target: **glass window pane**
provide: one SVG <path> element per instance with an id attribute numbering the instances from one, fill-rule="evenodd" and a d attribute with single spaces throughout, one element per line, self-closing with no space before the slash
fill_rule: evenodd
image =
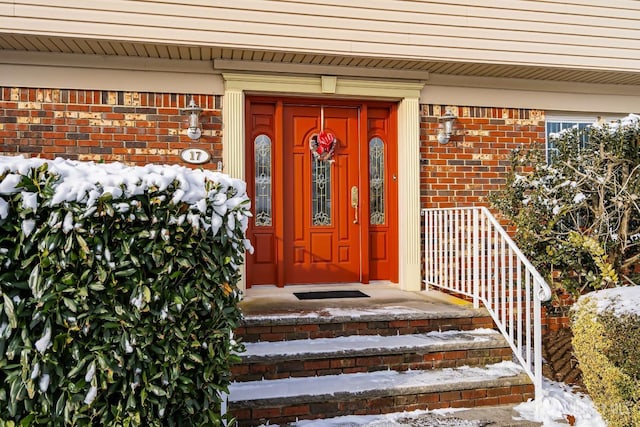
<path id="1" fill-rule="evenodd" d="M 312 163 L 311 161 L 312 172 L 312 225 L 317 226 L 329 226 L 332 224 L 331 213 L 331 172 L 332 174 L 331 162 L 319 160 L 311 154 Z"/>
<path id="2" fill-rule="evenodd" d="M 386 220 L 385 215 L 385 180 L 384 171 L 385 167 L 384 162 L 385 157 L 384 148 L 384 143 L 381 138 L 375 137 L 370 140 L 369 145 L 369 176 L 370 198 L 370 225 L 380 225 L 385 224 Z"/>
<path id="3" fill-rule="evenodd" d="M 547 150 L 547 162 L 551 163 L 558 150 L 554 145 L 553 140 L 550 135 L 559 133 L 563 130 L 570 129 L 575 127 L 581 130 L 585 129 L 588 126 L 593 123 L 593 120 L 587 121 L 555 120 L 546 122 L 546 134 L 547 142 L 546 146 Z M 586 145 L 586 141 L 587 135 L 583 133 L 580 148 L 584 148 Z"/>
<path id="4" fill-rule="evenodd" d="M 256 226 L 272 226 L 272 198 L 271 191 L 272 183 L 271 179 L 272 173 L 272 162 L 271 158 L 272 146 L 271 139 L 267 136 L 263 134 L 257 136 L 254 142 L 255 170 L 255 213 L 254 220 Z"/>

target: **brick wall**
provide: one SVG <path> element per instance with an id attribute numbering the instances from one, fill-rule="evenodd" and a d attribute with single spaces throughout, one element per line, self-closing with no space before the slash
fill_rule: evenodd
<path id="1" fill-rule="evenodd" d="M 454 125 L 454 133 L 448 144 L 438 144 L 437 137 L 439 124 L 437 119 L 446 112 L 445 106 L 435 105 L 421 105 L 421 208 L 470 206 L 482 204 L 487 205 L 486 197 L 489 192 L 499 189 L 505 182 L 504 176 L 509 167 L 508 157 L 512 150 L 519 147 L 529 147 L 537 145 L 544 149 L 545 135 L 544 112 L 537 110 L 458 106 L 449 107 L 458 117 Z"/>
<path id="2" fill-rule="evenodd" d="M 48 158 L 61 157 L 79 160 L 104 161 L 118 161 L 133 164 L 160 163 L 184 163 L 179 156 L 183 148 L 201 148 L 210 153 L 213 159 L 203 167 L 215 169 L 222 156 L 221 121 L 221 97 L 210 95 L 194 95 L 195 102 L 204 109 L 201 118 L 203 134 L 199 141 L 195 142 L 186 137 L 187 117 L 180 111 L 188 104 L 190 96 L 183 94 L 56 89 L 19 88 L 0 87 L 0 155 L 21 155 Z"/>

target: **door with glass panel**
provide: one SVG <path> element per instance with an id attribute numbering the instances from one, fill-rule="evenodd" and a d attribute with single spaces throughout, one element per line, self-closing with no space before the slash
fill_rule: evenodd
<path id="1" fill-rule="evenodd" d="M 255 249 L 254 255 L 247 255 L 247 285 L 265 284 L 349 283 L 383 279 L 397 282 L 397 234 L 395 170 L 396 159 L 395 136 L 395 112 L 393 104 L 334 103 L 247 97 L 247 151 L 248 191 L 252 198 L 254 215 L 248 233 Z"/>
<path id="2" fill-rule="evenodd" d="M 359 143 L 359 109 L 355 107 L 285 105 L 283 111 L 284 169 L 284 274 L 286 283 L 314 283 L 361 282 L 361 227 L 359 215 L 360 208 Z M 324 136 L 325 148 L 321 145 Z"/>

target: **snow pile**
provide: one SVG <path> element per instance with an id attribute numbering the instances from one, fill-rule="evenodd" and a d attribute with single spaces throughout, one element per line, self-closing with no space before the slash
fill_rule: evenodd
<path id="1" fill-rule="evenodd" d="M 640 286 L 631 286 L 627 287 L 620 287 L 596 291 L 585 295 L 581 299 L 585 298 L 596 302 L 597 312 L 601 314 L 606 311 L 612 311 L 615 315 L 620 316 L 632 314 L 640 314 Z"/>
<path id="2" fill-rule="evenodd" d="M 608 122 L 605 120 L 597 120 L 590 125 L 591 127 L 596 128 L 602 128 L 607 125 L 611 132 L 615 132 L 619 128 L 632 127 L 637 126 L 637 124 L 640 120 L 640 115 L 635 114 L 631 113 L 625 117 L 618 120 L 613 120 Z M 549 136 L 550 139 L 560 139 L 565 133 L 569 133 L 580 127 L 576 124 L 569 128 L 563 129 L 558 132 L 550 133 Z"/>
<path id="3" fill-rule="evenodd" d="M 37 212 L 41 202 L 51 207 L 73 202 L 86 206 L 86 217 L 95 211 L 96 202 L 102 197 L 111 195 L 115 210 L 122 214 L 134 215 L 135 211 L 127 199 L 147 193 L 161 193 L 173 188 L 171 200 L 166 200 L 166 196 L 160 194 L 158 202 L 177 204 L 182 202 L 190 205 L 189 214 L 172 220 L 177 223 L 188 222 L 195 228 L 202 227 L 215 235 L 225 226 L 227 233 L 231 238 L 237 221 L 245 231 L 249 214 L 249 200 L 246 193 L 246 184 L 242 181 L 217 172 L 191 169 L 177 165 L 159 165 L 129 166 L 119 163 L 98 164 L 91 162 L 80 162 L 58 158 L 52 161 L 36 158 L 10 157 L 0 156 L 0 220 L 9 217 L 9 197 L 20 193 L 22 209 Z M 50 174 L 59 178 L 53 185 L 54 193 L 44 201 L 39 199 L 38 194 L 25 189 L 20 185 L 24 176 L 30 176 L 37 168 L 46 168 Z M 59 223 L 65 234 L 80 226 L 81 217 L 74 218 L 70 213 Z M 21 225 L 25 235 L 30 235 L 35 224 L 32 219 L 25 219 Z M 213 212 L 207 215 L 207 205 L 213 206 Z M 245 240 L 245 246 L 250 249 L 250 244 Z"/>
<path id="4" fill-rule="evenodd" d="M 635 126 L 640 119 L 640 115 L 633 114 L 629 114 L 623 118 L 618 121 L 613 121 L 608 124 L 612 130 L 616 129 L 620 126 L 625 127 Z M 602 127 L 606 122 L 598 121 L 592 124 L 593 127 Z"/>
<path id="5" fill-rule="evenodd" d="M 355 319 L 361 320 L 374 319 L 381 315 L 388 315 L 392 314 L 399 315 L 408 314 L 408 315 L 424 313 L 424 309 L 419 309 L 401 306 L 393 306 L 389 305 L 381 308 L 377 307 L 361 307 L 353 308 L 331 307 L 324 307 L 318 310 L 301 313 L 295 310 L 290 313 L 280 312 L 272 314 L 258 314 L 260 315 L 249 314 L 245 315 L 245 320 L 249 320 L 253 322 L 269 321 L 277 323 L 280 322 L 286 322 L 292 318 L 299 319 L 309 319 L 330 318 L 336 321 L 347 321 Z"/>
<path id="6" fill-rule="evenodd" d="M 536 402 L 530 401 L 516 406 L 515 409 L 520 415 L 522 419 L 532 421 L 541 422 L 544 427 L 558 427 L 570 425 L 577 427 L 607 427 L 605 423 L 595 408 L 590 398 L 585 394 L 573 391 L 571 387 L 565 384 L 544 379 L 543 390 L 540 405 L 540 411 L 538 415 L 536 412 Z"/>
<path id="7" fill-rule="evenodd" d="M 492 424 L 487 424 L 487 421 L 479 420 L 467 420 L 456 417 L 448 416 L 456 410 L 442 410 L 428 411 L 416 410 L 416 411 L 387 414 L 372 416 L 346 416 L 320 420 L 303 420 L 292 424 L 296 427 L 398 427 L 407 426 L 438 427 L 483 427 Z"/>

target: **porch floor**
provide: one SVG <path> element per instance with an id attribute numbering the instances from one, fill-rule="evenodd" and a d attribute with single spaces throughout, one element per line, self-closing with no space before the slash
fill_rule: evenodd
<path id="1" fill-rule="evenodd" d="M 474 309 L 472 304 L 464 300 L 435 290 L 415 292 L 401 290 L 398 286 L 387 282 L 376 282 L 369 284 L 296 285 L 279 288 L 275 286 L 255 286 L 247 289 L 240 305 L 246 321 L 251 322 L 252 319 L 277 318 L 289 317 L 338 318 L 343 317 L 351 319 L 355 317 L 365 320 L 372 318 L 380 319 L 386 317 L 392 319 L 399 313 L 409 317 L 415 314 L 416 318 L 428 316 L 430 318 L 463 317 L 471 315 L 486 315 L 484 308 Z M 339 291 L 341 290 L 358 290 L 369 296 L 368 298 L 339 298 L 308 300 L 299 300 L 293 293 L 300 292 Z"/>

